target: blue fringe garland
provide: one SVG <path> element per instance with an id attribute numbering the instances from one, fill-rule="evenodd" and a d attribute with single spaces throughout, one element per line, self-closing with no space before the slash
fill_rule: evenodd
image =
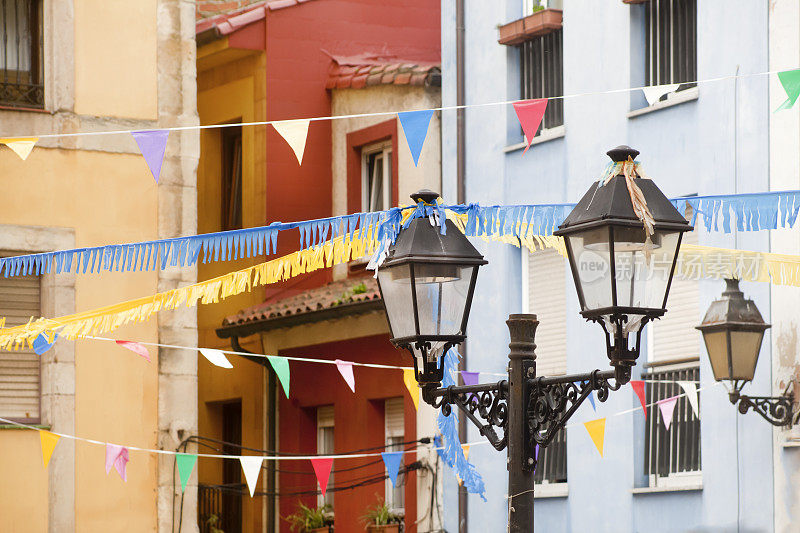
<path id="1" fill-rule="evenodd" d="M 302 222 L 285 223 L 275 222 L 267 226 L 169 239 L 67 250 L 0 258 L 0 273 L 5 277 L 47 273 L 119 271 L 131 272 L 191 266 L 201 260 L 205 263 L 269 255 L 277 252 L 277 237 L 282 230 L 299 229 L 301 250 L 314 247 L 343 234 L 365 236 L 367 228 L 378 227 L 379 252 L 385 252 L 401 230 L 402 208 L 392 208 L 382 212 L 354 214 Z M 794 227 L 800 210 L 800 190 L 774 192 L 672 198 L 671 203 L 685 216 L 690 206 L 693 225 L 700 221 L 707 231 L 755 231 Z M 503 236 L 520 236 L 524 224 L 534 235 L 550 235 L 567 216 L 575 204 L 548 204 L 495 206 L 465 205 L 425 205 L 419 203 L 403 225 L 416 218 L 436 216 L 445 221 L 445 208 L 467 216 L 466 229 L 467 236 L 491 235 L 496 232 Z M 446 224 L 439 224 L 441 233 L 446 234 Z"/>
<path id="2" fill-rule="evenodd" d="M 479 494 L 483 500 L 487 501 L 485 497 L 485 487 L 481 476 L 474 465 L 467 461 L 462 447 L 458 437 L 458 417 L 457 412 L 454 408 L 448 417 L 440 411 L 437 421 L 444 445 L 442 450 L 437 450 L 440 456 L 447 465 L 451 467 L 462 481 L 463 485 L 469 493 Z M 451 348 L 444 357 L 444 377 L 442 383 L 443 388 L 457 384 L 454 379 L 460 356 L 456 350 Z"/>

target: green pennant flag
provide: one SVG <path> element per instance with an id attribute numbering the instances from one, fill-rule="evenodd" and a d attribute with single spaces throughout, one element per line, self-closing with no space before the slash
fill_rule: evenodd
<path id="1" fill-rule="evenodd" d="M 285 357 L 268 355 L 267 357 L 270 363 L 277 375 L 287 398 L 289 397 L 290 381 L 290 373 L 289 362 Z"/>
<path id="2" fill-rule="evenodd" d="M 192 454 L 177 453 L 176 459 L 181 483 L 182 492 L 184 492 L 197 460 L 198 455 Z"/>
<path id="3" fill-rule="evenodd" d="M 800 69 L 778 72 L 778 77 L 788 97 L 786 101 L 781 104 L 774 112 L 791 108 L 795 103 L 800 95 Z"/>

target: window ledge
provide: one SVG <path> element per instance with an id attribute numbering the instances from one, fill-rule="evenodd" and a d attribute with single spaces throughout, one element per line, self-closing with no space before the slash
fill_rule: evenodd
<path id="1" fill-rule="evenodd" d="M 697 87 L 692 87 L 681 91 L 669 94 L 666 100 L 657 102 L 655 104 L 639 109 L 629 111 L 626 115 L 628 119 L 648 114 L 652 112 L 682 104 L 683 103 L 697 100 L 699 96 L 699 92 Z"/>
<path id="2" fill-rule="evenodd" d="M 498 27 L 499 33 L 499 37 L 498 42 L 503 45 L 518 45 L 535 37 L 548 34 L 558 30 L 562 28 L 562 11 L 554 9 L 544 9 L 520 19 L 519 19 Z"/>
<path id="3" fill-rule="evenodd" d="M 536 484 L 534 487 L 534 498 L 537 499 L 562 498 L 568 497 L 568 483 L 551 483 L 546 484 Z"/>
<path id="4" fill-rule="evenodd" d="M 703 486 L 702 482 L 698 483 L 688 483 L 684 485 L 666 486 L 649 487 L 635 488 L 630 491 L 633 494 L 653 494 L 675 492 L 684 492 L 703 491 Z"/>
<path id="5" fill-rule="evenodd" d="M 50 430 L 51 426 L 47 425 L 37 424 L 29 424 L 25 426 L 21 426 L 13 424 L 0 424 L 0 430 L 28 430 L 35 429 Z"/>
<path id="6" fill-rule="evenodd" d="M 547 142 L 553 140 L 565 137 L 565 126 L 562 125 L 547 129 L 542 130 L 540 134 L 533 139 L 531 146 Z M 523 149 L 527 146 L 527 143 L 524 141 L 519 143 L 507 146 L 502 150 L 506 153 L 508 153 Z"/>

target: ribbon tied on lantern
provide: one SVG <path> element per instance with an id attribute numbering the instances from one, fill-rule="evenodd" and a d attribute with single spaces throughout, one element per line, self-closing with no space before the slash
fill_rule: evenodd
<path id="1" fill-rule="evenodd" d="M 600 180 L 600 186 L 604 186 L 613 178 L 621 174 L 626 178 L 626 185 L 631 199 L 633 210 L 637 217 L 644 225 L 648 235 L 648 239 L 654 232 L 654 218 L 647 205 L 642 191 L 635 181 L 636 176 L 643 179 L 651 179 L 645 175 L 641 167 L 641 163 L 634 161 L 629 155 L 627 160 L 609 163 L 605 170 L 603 175 Z"/>

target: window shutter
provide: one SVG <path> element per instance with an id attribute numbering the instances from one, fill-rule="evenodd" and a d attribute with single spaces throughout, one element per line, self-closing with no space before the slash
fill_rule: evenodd
<path id="1" fill-rule="evenodd" d="M 40 359 L 27 345 L 23 350 L 0 351 L 0 417 L 37 423 L 40 419 Z M 39 276 L 30 275 L 5 278 L 0 276 L 0 316 L 6 317 L 6 327 L 11 327 L 27 323 L 31 317 L 41 317 L 41 282 Z M 15 254 L 0 253 L 1 257 Z"/>
<path id="2" fill-rule="evenodd" d="M 405 433 L 404 426 L 404 404 L 402 398 L 393 398 L 385 401 L 385 430 L 387 439 L 390 437 L 403 437 Z"/>
<path id="3" fill-rule="evenodd" d="M 694 328 L 700 323 L 701 319 L 699 305 L 699 280 L 685 280 L 675 276 L 673 280 L 670 289 L 667 302 L 667 311 L 661 319 L 653 321 L 651 325 L 651 332 L 652 338 L 650 358 L 651 362 L 663 361 L 693 357 L 699 357 L 701 336 Z M 698 244 L 697 230 L 684 234 L 682 243 L 689 244 Z"/>
<path id="4" fill-rule="evenodd" d="M 535 338 L 537 360 L 537 375 L 557 375 L 566 373 L 566 317 L 565 260 L 553 248 L 530 253 L 528 264 L 529 311 L 537 315 L 539 322 Z"/>

